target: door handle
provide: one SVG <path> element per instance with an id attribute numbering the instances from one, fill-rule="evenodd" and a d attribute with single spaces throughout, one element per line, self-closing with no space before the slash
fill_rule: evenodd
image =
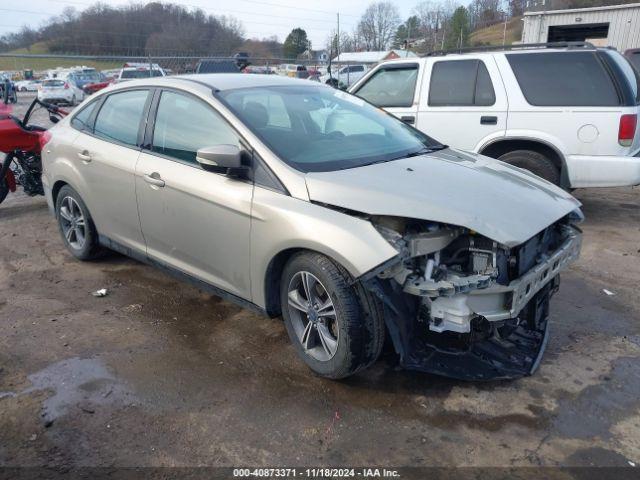
<path id="1" fill-rule="evenodd" d="M 405 122 L 405 123 L 413 125 L 415 122 L 415 116 L 402 116 L 400 117 L 401 121 Z"/>
<path id="2" fill-rule="evenodd" d="M 90 154 L 87 150 L 83 150 L 82 152 L 78 152 L 77 154 L 78 158 L 85 162 L 91 162 L 92 158 Z"/>
<path id="3" fill-rule="evenodd" d="M 145 181 L 146 182 L 152 185 L 159 187 L 164 187 L 165 185 L 165 181 L 161 179 L 160 174 L 156 172 L 154 172 L 150 174 L 145 174 L 143 177 Z"/>
<path id="4" fill-rule="evenodd" d="M 481 116 L 480 123 L 480 124 L 485 125 L 497 125 L 498 120 L 498 116 Z"/>

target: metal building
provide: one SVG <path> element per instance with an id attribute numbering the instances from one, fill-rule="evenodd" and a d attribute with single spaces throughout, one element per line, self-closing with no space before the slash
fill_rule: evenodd
<path id="1" fill-rule="evenodd" d="M 622 52 L 630 48 L 640 48 L 640 3 L 631 4 L 564 10 L 526 12 L 523 17 L 524 25 L 522 37 L 522 43 L 536 43 L 560 41 L 589 41 L 598 46 L 611 46 Z"/>

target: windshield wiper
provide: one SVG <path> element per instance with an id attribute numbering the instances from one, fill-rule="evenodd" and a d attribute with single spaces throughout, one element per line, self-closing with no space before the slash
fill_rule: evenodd
<path id="1" fill-rule="evenodd" d="M 418 156 L 429 153 L 442 150 L 448 148 L 448 146 L 446 145 L 438 144 L 440 145 L 428 146 L 430 147 L 425 147 L 417 151 L 408 154 L 397 158 L 408 158 Z"/>

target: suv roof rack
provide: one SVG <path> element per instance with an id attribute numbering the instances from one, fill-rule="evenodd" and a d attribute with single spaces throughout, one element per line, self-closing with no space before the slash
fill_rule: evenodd
<path id="1" fill-rule="evenodd" d="M 486 46 L 468 47 L 456 49 L 444 50 L 439 50 L 427 53 L 423 57 L 436 56 L 444 56 L 450 54 L 456 54 L 476 52 L 488 52 L 495 51 L 518 50 L 537 49 L 548 48 L 561 48 L 572 49 L 576 48 L 593 49 L 597 49 L 592 43 L 575 41 L 576 42 L 553 42 L 539 43 L 519 44 L 499 46 Z"/>

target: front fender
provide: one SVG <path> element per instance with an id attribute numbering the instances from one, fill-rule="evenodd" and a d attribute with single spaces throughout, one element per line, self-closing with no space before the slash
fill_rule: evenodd
<path id="1" fill-rule="evenodd" d="M 252 302 L 261 307 L 266 307 L 265 282 L 267 271 L 272 259 L 281 252 L 291 249 L 305 249 L 323 254 L 339 263 L 355 278 L 360 276 L 399 254 L 377 231 L 369 221 L 256 186 L 253 203 L 251 237 L 251 256 Z"/>

